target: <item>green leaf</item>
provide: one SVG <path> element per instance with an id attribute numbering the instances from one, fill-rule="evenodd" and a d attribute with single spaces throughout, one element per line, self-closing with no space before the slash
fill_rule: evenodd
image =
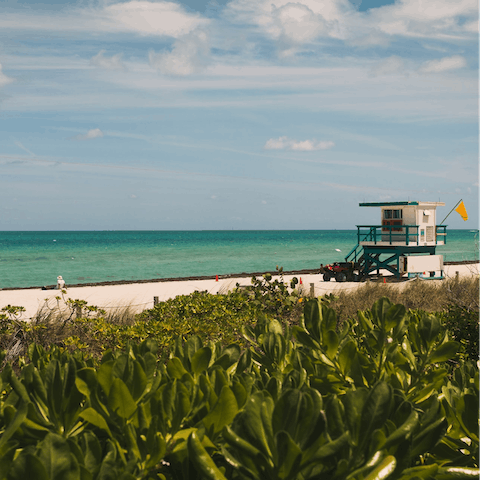
<path id="1" fill-rule="evenodd" d="M 384 321 L 385 321 L 385 330 L 388 331 L 396 327 L 402 323 L 404 319 L 406 314 L 406 310 L 405 306 L 400 304 L 395 304 L 397 305 L 393 305 L 387 310 Z"/>
<path id="2" fill-rule="evenodd" d="M 21 454 L 14 461 L 8 473 L 8 480 L 24 480 L 28 479 L 35 480 L 52 480 L 49 476 L 44 466 L 38 457 L 32 454 Z"/>
<path id="3" fill-rule="evenodd" d="M 137 401 L 141 398 L 144 393 L 147 386 L 147 377 L 144 370 L 141 365 L 139 361 L 134 361 L 133 366 L 134 372 L 132 386 L 132 396 L 135 401 Z"/>
<path id="4" fill-rule="evenodd" d="M 331 330 L 328 330 L 325 335 L 324 338 L 324 343 L 327 348 L 326 352 L 328 357 L 333 360 L 335 357 L 338 349 L 339 341 L 338 335 L 337 335 L 335 331 Z"/>
<path id="5" fill-rule="evenodd" d="M 208 347 L 204 347 L 197 350 L 191 359 L 191 366 L 192 372 L 196 375 L 204 371 L 208 368 L 209 364 L 212 354 L 212 350 Z"/>
<path id="6" fill-rule="evenodd" d="M 391 475 L 394 471 L 396 466 L 396 458 L 390 455 L 385 458 L 364 480 L 382 480 L 386 478 Z"/>
<path id="7" fill-rule="evenodd" d="M 344 407 L 342 403 L 336 395 L 333 395 L 329 401 L 326 406 L 326 412 L 328 431 L 331 437 L 335 438 L 343 434 L 346 428 L 344 423 L 345 411 Z"/>
<path id="8" fill-rule="evenodd" d="M 391 386 L 385 382 L 378 382 L 370 392 L 365 402 L 362 412 L 360 423 L 360 433 L 363 437 L 362 443 L 368 440 L 373 431 L 383 426 L 389 415 L 391 409 L 392 397 L 393 394 Z"/>
<path id="9" fill-rule="evenodd" d="M 344 375 L 348 375 L 353 361 L 354 361 L 357 349 L 354 341 L 350 340 L 342 346 L 340 353 L 338 357 L 338 362 L 341 370 Z"/>
<path id="10" fill-rule="evenodd" d="M 147 438 L 148 445 L 150 453 L 150 457 L 146 463 L 146 468 L 151 469 L 157 465 L 166 454 L 166 443 L 161 433 L 157 432 Z"/>
<path id="11" fill-rule="evenodd" d="M 400 427 L 387 437 L 386 441 L 383 447 L 386 449 L 398 444 L 407 439 L 409 439 L 419 423 L 419 417 L 418 413 L 414 409 L 411 413 L 407 419 Z"/>
<path id="12" fill-rule="evenodd" d="M 5 480 L 7 472 L 9 472 L 14 459 L 18 444 L 19 443 L 15 441 L 11 441 L 4 444 L 0 451 L 0 480 Z"/>
<path id="13" fill-rule="evenodd" d="M 226 478 L 214 463 L 212 459 L 203 446 L 196 433 L 197 432 L 192 432 L 188 438 L 187 442 L 189 458 L 196 468 L 197 472 L 199 472 L 202 478 L 209 480 L 226 480 Z"/>
<path id="14" fill-rule="evenodd" d="M 16 411 L 13 420 L 9 423 L 7 427 L 1 436 L 0 441 L 0 448 L 2 448 L 17 430 L 23 423 L 26 418 L 28 410 L 28 403 L 21 402 L 19 407 Z"/>
<path id="15" fill-rule="evenodd" d="M 478 414 L 478 395 L 467 394 L 463 397 L 465 408 L 461 415 L 461 421 L 462 425 L 471 438 L 475 439 L 478 444 L 478 421 L 479 423 Z"/>
<path id="16" fill-rule="evenodd" d="M 243 410 L 236 418 L 234 424 L 235 430 L 250 443 L 258 449 L 268 458 L 272 458 L 271 444 L 273 444 L 272 417 L 274 403 L 271 397 L 263 392 L 256 392 L 250 397 L 245 405 Z"/>
<path id="17" fill-rule="evenodd" d="M 126 385 L 120 378 L 115 378 L 112 383 L 108 399 L 108 404 L 109 408 L 119 415 L 121 418 L 126 419 L 130 418 L 136 410 L 137 406 Z"/>
<path id="18" fill-rule="evenodd" d="M 202 422 L 209 433 L 211 430 L 214 436 L 221 431 L 225 426 L 230 424 L 233 420 L 238 411 L 238 407 L 235 395 L 228 386 L 224 386 L 221 391 L 219 398 L 213 409 L 203 418 Z"/>
<path id="19" fill-rule="evenodd" d="M 199 336 L 197 335 L 193 335 L 188 338 L 184 348 L 185 356 L 191 361 L 194 355 L 198 350 L 202 348 L 202 342 Z"/>
<path id="20" fill-rule="evenodd" d="M 235 374 L 239 374 L 245 371 L 245 370 L 249 370 L 252 364 L 252 360 L 251 353 L 250 349 L 246 349 L 241 355 L 237 364 L 236 370 Z"/>
<path id="21" fill-rule="evenodd" d="M 101 463 L 102 459 L 102 448 L 100 443 L 98 439 L 92 431 L 86 431 L 82 437 L 82 450 L 84 454 L 84 464 L 88 471 L 92 472 L 96 470 Z"/>
<path id="22" fill-rule="evenodd" d="M 309 464 L 314 463 L 319 463 L 328 458 L 335 455 L 340 451 L 344 450 L 348 446 L 350 439 L 350 435 L 348 431 L 345 431 L 341 436 L 334 440 L 322 445 L 319 448 L 318 441 L 306 450 L 302 462 L 302 468 Z M 320 437 L 319 441 L 323 440 Z"/>
<path id="23" fill-rule="evenodd" d="M 169 375 L 172 379 L 175 378 L 180 380 L 187 371 L 184 367 L 181 361 L 178 357 L 174 357 L 169 360 L 169 361 L 167 365 L 167 371 Z"/>
<path id="24" fill-rule="evenodd" d="M 304 322 L 305 328 L 315 341 L 321 341 L 321 320 L 320 303 L 316 298 L 315 300 L 306 300 L 304 308 Z"/>
<path id="25" fill-rule="evenodd" d="M 360 388 L 354 391 L 350 389 L 342 399 L 345 409 L 345 416 L 349 430 L 351 434 L 353 444 L 358 445 L 360 430 L 360 423 L 362 419 L 362 413 L 368 393 L 368 390 L 364 388 Z"/>
<path id="26" fill-rule="evenodd" d="M 435 477 L 436 480 L 463 480 L 478 479 L 480 474 L 480 468 L 451 467 L 447 467 L 445 468 L 439 468 L 439 469 Z"/>
<path id="27" fill-rule="evenodd" d="M 37 457 L 44 466 L 50 480 L 78 480 L 80 473 L 79 466 L 75 457 L 71 452 L 67 442 L 62 436 L 52 433 L 50 433 L 40 442 Z"/>
<path id="28" fill-rule="evenodd" d="M 84 419 L 84 420 L 101 429 L 106 431 L 110 437 L 113 437 L 107 423 L 104 417 L 100 414 L 93 408 L 89 407 L 80 413 L 79 417 Z"/>
<path id="29" fill-rule="evenodd" d="M 113 373 L 114 361 L 110 360 L 101 364 L 96 373 L 97 378 L 98 382 L 107 396 L 109 395 L 111 386 L 113 381 Z"/>
<path id="30" fill-rule="evenodd" d="M 373 318 L 377 326 L 387 330 L 385 323 L 386 316 L 388 311 L 392 305 L 391 301 L 387 297 L 383 297 L 376 301 L 373 305 L 371 309 Z"/>
<path id="31" fill-rule="evenodd" d="M 432 363 L 444 362 L 454 357 L 460 347 L 460 343 L 455 341 L 449 341 L 444 343 L 435 349 L 433 353 L 430 355 L 429 360 Z"/>
<path id="32" fill-rule="evenodd" d="M 435 316 L 430 314 L 422 317 L 419 324 L 418 328 L 418 332 L 425 347 L 428 350 L 437 337 L 440 332 L 441 325 L 439 319 Z"/>
<path id="33" fill-rule="evenodd" d="M 292 478 L 298 470 L 302 459 L 302 450 L 297 446 L 288 433 L 284 431 L 281 431 L 276 434 L 275 439 L 278 457 L 277 468 L 277 474 L 279 479 Z"/>
<path id="34" fill-rule="evenodd" d="M 448 426 L 448 423 L 445 418 L 440 418 L 427 427 L 420 431 L 420 433 L 413 438 L 411 456 L 414 458 L 430 451 L 442 438 L 444 436 Z"/>

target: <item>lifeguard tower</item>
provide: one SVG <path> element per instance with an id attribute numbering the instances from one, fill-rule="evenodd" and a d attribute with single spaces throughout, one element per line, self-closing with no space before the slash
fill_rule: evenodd
<path id="1" fill-rule="evenodd" d="M 446 225 L 436 225 L 436 208 L 446 204 L 442 202 L 430 202 L 405 201 L 399 202 L 359 203 L 360 207 L 380 207 L 380 222 L 376 225 L 357 225 L 357 244 L 345 258 L 345 262 L 350 262 L 357 274 L 359 280 L 375 272 L 380 275 L 380 270 L 386 270 L 399 278 L 406 272 L 410 276 L 419 276 L 431 278 L 443 278 L 443 255 L 435 255 L 436 246 L 446 244 Z"/>

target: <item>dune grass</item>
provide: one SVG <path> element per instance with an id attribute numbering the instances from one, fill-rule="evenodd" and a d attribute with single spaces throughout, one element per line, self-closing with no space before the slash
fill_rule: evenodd
<path id="1" fill-rule="evenodd" d="M 429 312 L 446 312 L 453 304 L 466 309 L 479 312 L 479 282 L 478 277 L 470 276 L 437 281 L 432 281 L 416 279 L 406 283 L 386 283 L 368 282 L 361 286 L 350 291 L 338 293 L 338 298 L 329 305 L 336 311 L 339 320 L 355 317 L 358 310 L 370 309 L 374 302 L 386 295 L 393 303 L 402 304 L 408 309 L 419 309 Z"/>

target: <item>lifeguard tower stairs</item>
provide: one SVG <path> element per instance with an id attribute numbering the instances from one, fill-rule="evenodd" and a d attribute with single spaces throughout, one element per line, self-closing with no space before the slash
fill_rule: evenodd
<path id="1" fill-rule="evenodd" d="M 436 225 L 436 207 L 446 205 L 442 202 L 428 202 L 402 201 L 404 202 L 360 203 L 360 207 L 381 207 L 380 224 L 374 225 L 357 225 L 357 244 L 345 258 L 345 262 L 349 262 L 357 273 L 359 281 L 375 273 L 379 275 L 381 270 L 386 270 L 398 278 L 407 273 L 412 276 L 426 276 L 430 278 L 443 278 L 443 257 L 435 254 L 436 246 L 446 244 L 446 225 Z"/>

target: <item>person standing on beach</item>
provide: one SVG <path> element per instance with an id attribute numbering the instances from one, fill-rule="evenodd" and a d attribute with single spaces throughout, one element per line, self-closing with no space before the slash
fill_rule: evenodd
<path id="1" fill-rule="evenodd" d="M 65 288 L 65 282 L 62 276 L 58 276 L 57 279 L 57 289 L 61 290 Z"/>

